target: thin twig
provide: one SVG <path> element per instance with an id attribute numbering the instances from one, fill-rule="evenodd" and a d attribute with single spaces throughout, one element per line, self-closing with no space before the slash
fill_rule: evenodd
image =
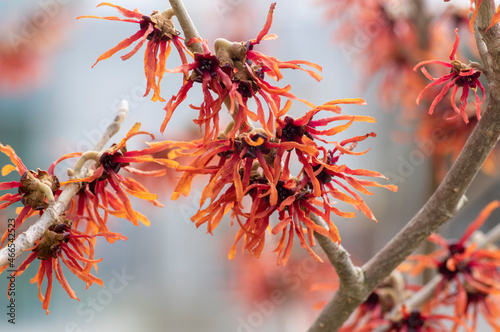
<path id="1" fill-rule="evenodd" d="M 18 236 L 12 243 L 6 245 L 0 252 L 0 268 L 8 264 L 10 259 L 17 258 L 20 254 L 33 246 L 35 241 L 42 237 L 44 233 L 65 211 L 72 198 L 77 194 L 81 187 L 81 182 L 67 184 L 59 196 L 56 202 L 48 207 L 40 218 L 23 233 Z M 120 126 L 128 112 L 128 102 L 122 100 L 117 114 L 114 120 L 107 128 L 101 139 L 95 146 L 95 150 L 102 150 L 108 141 L 120 128 Z M 81 168 L 79 172 L 77 171 L 72 178 L 84 178 L 90 169 L 86 162 Z M 9 252 L 9 245 L 14 248 L 14 252 Z M 86 161 L 92 161 L 90 159 Z"/>
<path id="2" fill-rule="evenodd" d="M 184 33 L 185 43 L 189 42 L 190 39 L 194 37 L 196 38 L 200 38 L 200 36 L 187 11 L 182 1 L 183 0 L 169 0 L 172 7 Z M 197 42 L 186 46 L 193 52 L 199 53 L 203 53 L 203 49 L 201 43 Z"/>

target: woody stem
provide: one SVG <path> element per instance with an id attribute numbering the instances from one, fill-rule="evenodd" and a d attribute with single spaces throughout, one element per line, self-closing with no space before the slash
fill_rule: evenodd
<path id="1" fill-rule="evenodd" d="M 172 7 L 184 33 L 185 43 L 189 42 L 190 38 L 201 38 L 187 11 L 182 1 L 183 0 L 169 0 Z M 185 45 L 194 53 L 203 53 L 203 49 L 201 43 L 197 42 L 190 45 Z"/>

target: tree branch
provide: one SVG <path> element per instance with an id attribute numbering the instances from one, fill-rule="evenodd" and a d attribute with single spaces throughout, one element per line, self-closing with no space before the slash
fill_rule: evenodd
<path id="1" fill-rule="evenodd" d="M 485 160 L 500 138 L 500 55 L 500 30 L 498 24 L 486 31 L 495 9 L 493 0 L 483 0 L 478 16 L 478 29 L 492 62 L 483 64 L 489 73 L 488 80 L 488 89 L 490 93 L 490 99 L 487 109 L 471 134 L 466 144 L 455 162 L 438 188 L 421 209 L 399 233 L 381 250 L 363 266 L 365 281 L 352 291 L 341 286 L 333 298 L 323 310 L 308 332 L 327 331 L 337 331 L 353 311 L 365 300 L 378 284 L 382 281 L 435 230 L 450 219 L 456 214 L 460 201 Z M 358 290 L 362 285 L 364 289 L 362 297 L 357 296 Z"/>
<path id="2" fill-rule="evenodd" d="M 339 244 L 334 243 L 327 237 L 316 232 L 315 231 L 314 235 L 320 245 L 331 263 L 334 267 L 338 275 L 340 284 L 351 289 L 356 289 L 359 285 L 363 283 L 363 276 L 361 268 L 354 265 L 350 258 L 348 251 Z M 317 216 L 311 213 L 311 219 L 318 225 L 328 230 L 327 224 Z M 361 294 L 363 291 L 363 286 L 358 290 Z"/>
<path id="3" fill-rule="evenodd" d="M 4 248 L 0 250 L 0 268 L 9 264 L 9 253 L 11 255 L 10 259 L 17 258 L 20 254 L 33 246 L 35 241 L 42 237 L 44 233 L 65 211 L 72 198 L 77 194 L 81 187 L 81 183 L 71 183 L 66 185 L 54 204 L 50 204 L 41 217 L 23 233 L 18 236 L 12 243 L 8 243 Z M 99 142 L 95 146 L 94 150 L 102 150 L 108 141 L 119 129 L 128 111 L 128 102 L 124 100 L 121 103 L 114 121 L 109 125 Z M 73 178 L 81 178 L 85 177 L 90 168 L 85 164 L 73 176 Z M 14 250 L 14 252 L 9 252 L 9 244 Z M 90 161 L 93 159 L 88 159 L 85 161 Z"/>
<path id="4" fill-rule="evenodd" d="M 183 0 L 169 0 L 172 7 L 184 33 L 185 43 L 189 42 L 190 39 L 194 37 L 197 38 L 201 38 L 189 15 L 182 1 Z M 201 43 L 197 42 L 190 45 L 185 44 L 192 52 L 203 53 L 203 49 Z"/>

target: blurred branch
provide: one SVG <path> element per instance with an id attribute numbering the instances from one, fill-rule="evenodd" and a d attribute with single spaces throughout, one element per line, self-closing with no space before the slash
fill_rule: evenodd
<path id="1" fill-rule="evenodd" d="M 194 37 L 197 38 L 201 38 L 189 15 L 182 1 L 183 0 L 169 0 L 172 7 L 184 33 L 185 43 L 188 43 L 190 39 Z M 186 45 L 192 52 L 203 53 L 203 49 L 201 44 L 198 42 L 190 45 Z"/>
<path id="2" fill-rule="evenodd" d="M 500 28 L 498 24 L 486 31 L 496 7 L 493 0 L 483 0 L 479 12 L 476 22 L 486 53 L 482 54 L 483 62 L 487 56 L 492 61 L 482 64 L 488 72 L 488 90 L 490 94 L 490 99 L 486 110 L 470 136 L 462 151 L 442 182 L 423 207 L 393 239 L 363 266 L 364 276 L 364 283 L 359 285 L 352 291 L 341 286 L 333 298 L 323 310 L 309 331 L 313 332 L 322 331 L 337 331 L 348 318 L 353 311 L 365 300 L 378 284 L 382 281 L 435 230 L 454 216 L 458 210 L 461 199 L 484 162 L 500 138 Z M 358 287 L 364 287 L 363 296 L 359 296 Z"/>
<path id="3" fill-rule="evenodd" d="M 33 246 L 35 241 L 41 238 L 46 230 L 65 212 L 68 205 L 83 185 L 79 182 L 67 184 L 54 204 L 50 204 L 41 217 L 23 233 L 18 236 L 10 246 L 10 248 L 14 248 L 14 257 L 9 257 L 9 253 L 12 254 L 9 250 L 9 242 L 4 248 L 0 250 L 0 268 L 9 264 L 9 259 L 17 258 L 20 254 Z M 128 104 L 124 99 L 121 103 L 114 120 L 107 128 L 102 137 L 96 145 L 94 150 L 102 150 L 110 138 L 119 131 L 121 124 L 128 112 Z M 84 178 L 90 169 L 86 162 L 80 170 L 73 175 L 73 178 Z M 86 161 L 92 161 L 91 158 Z"/>
<path id="4" fill-rule="evenodd" d="M 429 28 L 429 22 L 431 21 L 431 17 L 429 17 L 427 10 L 426 12 L 427 5 L 425 0 L 414 0 L 413 4 L 414 8 L 412 19 L 417 29 L 418 35 L 419 47 L 423 50 L 427 50 L 429 43 L 429 35 L 430 37 Z"/>

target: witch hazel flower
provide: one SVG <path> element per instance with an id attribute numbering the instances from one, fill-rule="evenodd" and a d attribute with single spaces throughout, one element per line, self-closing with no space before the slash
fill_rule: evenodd
<path id="1" fill-rule="evenodd" d="M 225 98 L 228 94 L 229 90 L 226 89 L 232 85 L 230 77 L 220 68 L 220 62 L 218 58 L 211 53 L 206 40 L 192 38 L 188 43 L 200 42 L 203 48 L 203 53 L 195 53 L 193 62 L 188 64 L 184 64 L 172 70 L 166 70 L 172 73 L 183 73 L 187 76 L 189 73 L 189 79 L 185 80 L 178 93 L 172 96 L 165 107 L 166 115 L 160 129 L 161 133 L 163 133 L 175 110 L 185 99 L 189 90 L 193 87 L 194 83 L 201 83 L 204 100 L 201 106 L 197 107 L 191 106 L 193 108 L 199 110 L 199 117 L 193 121 L 201 127 L 205 127 L 205 140 L 207 141 L 217 136 L 219 132 L 219 113 Z M 215 99 L 211 92 L 212 90 L 217 96 Z"/>
<path id="2" fill-rule="evenodd" d="M 10 289 L 14 278 L 19 276 L 37 259 L 41 262 L 36 274 L 29 282 L 38 284 L 38 296 L 42 304 L 42 308 L 49 314 L 49 306 L 52 294 L 54 277 L 59 282 L 70 298 L 79 300 L 74 291 L 69 284 L 63 272 L 62 265 L 65 265 L 68 270 L 86 283 L 87 288 L 94 283 L 103 286 L 102 280 L 98 278 L 91 273 L 92 268 L 97 269 L 96 264 L 103 260 L 94 258 L 94 241 L 97 236 L 106 237 L 108 241 L 115 240 L 127 240 L 126 237 L 118 233 L 100 233 L 93 235 L 88 235 L 72 228 L 72 221 L 62 216 L 46 230 L 42 238 L 36 241 L 31 252 L 11 276 L 8 289 Z M 45 293 L 42 295 L 42 284 L 45 278 L 47 280 Z M 5 267 L 0 270 L 1 272 Z"/>
<path id="3" fill-rule="evenodd" d="M 142 184 L 130 177 L 118 173 L 123 169 L 132 174 L 151 176 L 160 176 L 166 173 L 165 168 L 154 171 L 142 171 L 130 166 L 130 163 L 152 163 L 176 169 L 178 163 L 169 159 L 155 158 L 153 154 L 168 148 L 169 144 L 154 144 L 149 147 L 138 150 L 127 151 L 126 146 L 128 140 L 136 135 L 145 134 L 154 139 L 154 135 L 144 131 L 139 131 L 141 123 L 136 123 L 119 143 L 102 152 L 91 151 L 86 153 L 80 162 L 92 159 L 96 161 L 92 174 L 84 178 L 76 178 L 65 181 L 62 185 L 74 182 L 85 182 L 89 189 L 79 194 L 77 211 L 82 211 L 87 206 L 86 210 L 90 211 L 89 204 L 93 204 L 95 216 L 100 231 L 107 231 L 105 218 L 101 218 L 98 212 L 98 208 L 102 208 L 107 213 L 130 220 L 135 226 L 139 226 L 139 222 L 149 227 L 150 221 L 143 214 L 133 209 L 129 198 L 127 194 L 147 201 L 158 207 L 164 206 L 156 200 L 158 196 L 148 191 Z M 109 185 L 110 189 L 105 188 Z"/>
<path id="4" fill-rule="evenodd" d="M 164 75 L 166 60 L 170 54 L 172 42 L 176 48 L 183 64 L 187 63 L 186 54 L 190 55 L 190 53 L 185 47 L 182 42 L 182 38 L 178 36 L 181 33 L 175 29 L 172 19 L 174 13 L 171 8 L 161 13 L 155 11 L 149 16 L 140 13 L 138 9 L 132 11 L 108 2 L 102 2 L 96 7 L 105 6 L 109 6 L 115 8 L 125 17 L 124 19 L 113 16 L 101 17 L 91 15 L 81 16 L 77 18 L 92 18 L 135 23 L 139 23 L 139 30 L 133 35 L 125 39 L 114 47 L 99 56 L 93 67 L 100 61 L 107 59 L 119 51 L 128 47 L 137 41 L 139 41 L 133 49 L 128 53 L 122 56 L 122 60 L 127 60 L 137 52 L 147 40 L 147 44 L 144 56 L 144 66 L 147 83 L 146 91 L 144 96 L 148 95 L 151 89 L 153 89 L 153 94 L 152 101 L 165 101 L 160 95 L 160 83 Z"/>
<path id="5" fill-rule="evenodd" d="M 433 100 L 429 109 L 429 114 L 432 114 L 436 105 L 440 102 L 448 91 L 452 88 L 451 99 L 451 104 L 454 111 L 463 118 L 465 123 L 469 123 L 469 118 L 466 111 L 470 90 L 474 91 L 475 99 L 474 106 L 475 104 L 477 118 L 480 119 L 481 115 L 481 111 L 480 107 L 485 100 L 486 92 L 484 87 L 479 80 L 481 74 L 481 70 L 477 68 L 476 64 L 465 64 L 455 58 L 460 38 L 455 28 L 456 39 L 450 57 L 451 62 L 439 60 L 429 60 L 418 63 L 413 69 L 415 71 L 420 67 L 423 74 L 433 82 L 427 85 L 420 93 L 417 98 L 416 103 L 419 104 L 425 92 L 433 87 L 445 84 L 437 96 Z M 444 66 L 450 68 L 450 73 L 436 79 L 428 73 L 424 66 L 428 64 L 439 64 Z M 455 97 L 459 89 L 462 89 L 458 108 L 455 102 Z M 481 91 L 482 95 L 482 99 L 480 100 L 477 90 L 478 87 Z"/>

